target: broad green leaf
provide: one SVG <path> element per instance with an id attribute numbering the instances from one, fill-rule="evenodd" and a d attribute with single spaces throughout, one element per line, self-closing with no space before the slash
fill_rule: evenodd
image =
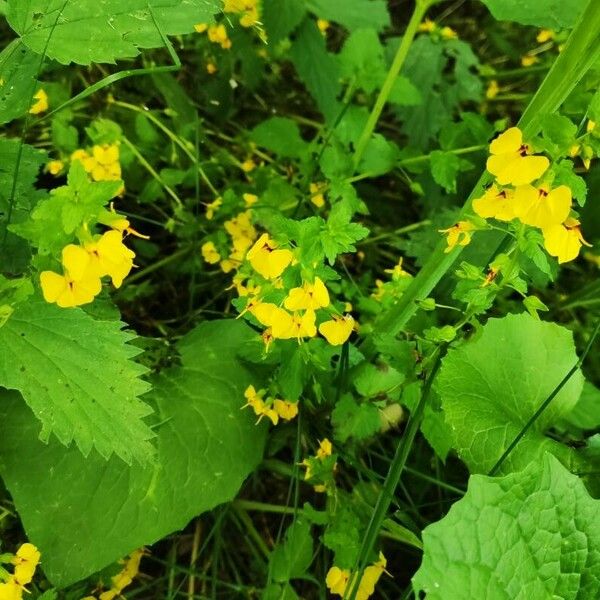
<path id="1" fill-rule="evenodd" d="M 413 578 L 414 593 L 425 592 L 428 600 L 471 600 L 478 598 L 489 600 L 531 600 L 536 599 L 589 600 L 600 597 L 600 501 L 591 498 L 580 479 L 570 473 L 552 455 L 546 454 L 523 471 L 495 479 L 478 475 L 471 477 L 466 495 L 452 506 L 447 516 L 423 530 L 424 551 L 423 562 Z"/>
<path id="2" fill-rule="evenodd" d="M 350 30 L 370 27 L 379 31 L 385 27 L 390 26 L 390 18 L 387 9 L 387 4 L 385 0 L 307 0 L 308 8 L 320 18 L 332 21 L 343 25 Z"/>
<path id="3" fill-rule="evenodd" d="M 41 57 L 27 48 L 20 40 L 13 40 L 0 54 L 0 124 L 6 123 L 25 114 L 30 109 L 30 101 L 35 91 L 38 72 L 40 68 Z"/>
<path id="4" fill-rule="evenodd" d="M 525 313 L 498 319 L 489 319 L 478 338 L 449 351 L 443 362 L 435 387 L 441 399 L 446 421 L 453 431 L 455 447 L 472 472 L 488 472 L 532 415 L 550 394 L 577 360 L 571 332 L 555 324 L 542 322 Z M 578 370 L 557 395 L 517 446 L 504 464 L 504 470 L 515 470 L 541 457 L 546 450 L 555 453 L 562 459 L 568 462 L 575 459 L 572 450 L 544 436 L 546 430 L 571 411 L 579 397 L 583 383 L 582 373 Z"/>
<path id="5" fill-rule="evenodd" d="M 336 56 L 327 51 L 324 39 L 316 25 L 312 20 L 306 19 L 297 32 L 296 38 L 290 50 L 291 58 L 300 78 L 314 99 L 319 109 L 328 121 L 332 121 L 337 116 L 339 109 L 337 98 L 340 92 L 339 74 L 339 65 Z"/>
<path id="6" fill-rule="evenodd" d="M 456 193 L 456 179 L 461 166 L 459 157 L 455 154 L 450 152 L 444 152 L 439 150 L 435 150 L 430 153 L 430 166 L 432 175 L 435 182 L 444 188 L 448 193 Z"/>
<path id="7" fill-rule="evenodd" d="M 42 441 L 48 442 L 52 433 L 62 444 L 69 445 L 73 440 L 82 454 L 88 456 L 94 447 L 105 459 L 115 454 L 127 462 L 136 461 L 147 462 L 154 453 L 150 440 L 155 436 L 142 419 L 152 412 L 150 407 L 138 398 L 151 387 L 139 377 L 147 370 L 132 360 L 140 351 L 128 343 L 135 336 L 122 330 L 123 323 L 96 321 L 79 309 L 63 309 L 39 300 L 32 300 L 20 305 L 0 331 L 0 385 L 9 389 L 18 390 L 42 425 L 39 435 Z"/>
<path id="8" fill-rule="evenodd" d="M 111 63 L 118 59 L 132 58 L 139 54 L 140 49 L 164 47 L 160 31 L 167 35 L 179 35 L 193 32 L 195 23 L 213 22 L 213 15 L 220 9 L 220 3 L 215 0 L 128 0 L 125 4 L 120 0 L 80 0 L 69 2 L 62 0 L 9 0 L 7 18 L 10 25 L 21 37 L 22 41 L 32 50 L 39 53 L 45 52 L 47 56 L 65 64 L 73 62 L 84 65 L 92 63 Z"/>
<path id="9" fill-rule="evenodd" d="M 270 45 L 275 44 L 290 34 L 302 21 L 306 13 L 306 8 L 303 0 L 263 0 L 262 5 L 262 19 Z"/>
<path id="10" fill-rule="evenodd" d="M 382 422 L 379 409 L 372 402 L 368 401 L 358 403 L 353 399 L 351 395 L 345 395 L 336 405 L 332 413 L 332 423 L 334 426 L 335 438 L 344 444 L 349 438 L 361 440 L 369 437 L 375 433 L 381 428 Z"/>
<path id="11" fill-rule="evenodd" d="M 339 55 L 342 74 L 348 79 L 353 81 L 366 92 L 371 93 L 381 85 L 387 73 L 387 69 L 384 60 L 383 47 L 380 42 L 377 33 L 374 29 L 361 29 L 353 32 L 346 41 Z"/>
<path id="12" fill-rule="evenodd" d="M 301 157 L 306 156 L 308 144 L 302 139 L 298 125 L 293 120 L 282 117 L 272 117 L 256 126 L 250 133 L 250 137 L 252 141 L 282 157 Z"/>
<path id="13" fill-rule="evenodd" d="M 496 20 L 510 21 L 522 24 L 553 29 L 571 28 L 587 4 L 589 0 L 482 0 Z"/>
<path id="14" fill-rule="evenodd" d="M 256 418 L 247 410 L 239 410 L 244 403 L 243 392 L 248 384 L 257 382 L 252 372 L 236 359 L 236 352 L 256 335 L 240 321 L 229 320 L 204 323 L 183 338 L 179 345 L 182 365 L 166 369 L 153 380 L 154 387 L 147 399 L 155 405 L 156 461 L 145 467 L 137 465 L 129 467 L 115 457 L 105 461 L 94 451 L 85 459 L 75 448 L 66 448 L 51 440 L 48 446 L 37 441 L 39 426 L 17 393 L 5 393 L 0 399 L 0 473 L 12 496 L 29 538 L 42 551 L 44 572 L 54 585 L 62 587 L 90 575 L 140 546 L 148 545 L 183 527 L 196 515 L 232 498 L 245 478 L 261 460 L 266 428 L 254 424 Z"/>
<path id="15" fill-rule="evenodd" d="M 312 562 L 313 554 L 313 539 L 310 530 L 310 526 L 307 520 L 299 518 L 290 525 L 287 530 L 284 541 L 276 546 L 273 551 L 270 558 L 270 570 L 274 581 L 280 583 L 284 583 L 294 578 L 302 577 Z"/>

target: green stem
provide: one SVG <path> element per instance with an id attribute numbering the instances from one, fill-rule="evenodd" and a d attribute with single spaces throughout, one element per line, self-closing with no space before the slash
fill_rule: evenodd
<path id="1" fill-rule="evenodd" d="M 398 485 L 415 438 L 419 430 L 425 408 L 434 379 L 441 364 L 441 360 L 444 353 L 445 345 L 437 348 L 432 368 L 423 388 L 421 397 L 414 412 L 410 415 L 405 432 L 398 444 L 394 458 L 389 468 L 383 488 L 379 494 L 360 548 L 359 556 L 353 571 L 359 575 L 353 579 L 353 584 L 348 594 L 344 599 L 351 600 L 355 599 L 360 579 L 373 548 Z"/>
<path id="2" fill-rule="evenodd" d="M 416 4 L 391 66 L 359 139 L 357 143 L 353 159 L 354 169 L 356 170 L 369 142 L 396 80 L 405 61 L 419 25 L 428 9 L 437 0 L 416 0 Z"/>
<path id="3" fill-rule="evenodd" d="M 569 95 L 575 86 L 600 56 L 600 9 L 596 1 L 592 0 L 584 11 L 571 33 L 564 50 L 558 57 L 536 93 L 525 110 L 518 124 L 526 140 L 539 133 L 540 120 L 543 115 L 555 112 Z M 429 296 L 437 284 L 459 256 L 464 247 L 457 247 L 449 253 L 445 252 L 447 245 L 442 239 L 398 303 L 380 317 L 375 325 L 376 333 L 396 334 L 402 330 L 418 308 L 417 301 Z M 473 198 L 480 194 L 484 186 L 492 179 L 486 171 L 479 179 L 461 211 L 461 218 L 469 212 Z"/>
<path id="4" fill-rule="evenodd" d="M 600 330 L 600 319 L 598 319 L 589 341 L 582 355 L 551 393 L 530 418 L 516 436 L 487 475 L 492 476 L 498 472 L 502 465 L 531 427 L 537 420 L 570 379 L 581 366 L 583 362 L 590 350 Z"/>
<path id="5" fill-rule="evenodd" d="M 432 152 L 428 154 L 421 155 L 404 159 L 397 162 L 398 166 L 404 166 L 421 162 L 425 162 L 430 160 Z M 486 149 L 488 145 L 474 145 L 476 146 L 471 146 L 447 151 L 447 153 L 458 155 L 466 154 L 475 152 Z"/>

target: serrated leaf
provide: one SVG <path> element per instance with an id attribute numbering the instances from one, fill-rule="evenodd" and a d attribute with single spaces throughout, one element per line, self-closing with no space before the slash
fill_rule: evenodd
<path id="1" fill-rule="evenodd" d="M 123 323 L 96 321 L 79 309 L 63 309 L 39 300 L 32 300 L 20 305 L 0 331 L 0 385 L 20 392 L 25 401 L 42 424 L 40 439 L 47 443 L 53 434 L 64 446 L 74 442 L 82 454 L 88 456 L 93 448 L 105 459 L 115 454 L 128 463 L 132 461 L 146 462 L 152 457 L 154 450 L 150 441 L 155 435 L 142 419 L 152 412 L 150 407 L 139 399 L 151 386 L 139 377 L 147 370 L 132 360 L 140 351 L 128 343 L 135 335 L 122 331 Z"/>
<path id="2" fill-rule="evenodd" d="M 490 319 L 477 339 L 449 351 L 443 362 L 436 384 L 436 389 L 441 398 L 446 421 L 453 430 L 455 447 L 472 472 L 488 472 L 532 415 L 550 394 L 577 360 L 571 332 L 555 324 L 542 322 L 524 313 L 499 319 Z M 515 470 L 542 456 L 546 450 L 555 453 L 564 461 L 575 460 L 572 450 L 544 436 L 544 432 L 572 409 L 580 395 L 584 377 L 578 370 L 561 390 L 508 457 L 503 466 L 505 471 Z"/>
<path id="3" fill-rule="evenodd" d="M 369 437 L 379 430 L 381 426 L 381 419 L 378 408 L 370 402 L 366 401 L 359 404 L 350 395 L 346 395 L 337 403 L 332 413 L 332 422 L 334 426 L 335 438 L 344 444 L 349 438 L 361 440 Z"/>
<path id="4" fill-rule="evenodd" d="M 111 63 L 118 59 L 133 58 L 139 54 L 140 49 L 162 47 L 164 43 L 158 28 L 166 35 L 179 35 L 193 32 L 195 23 L 212 22 L 213 16 L 220 8 L 220 3 L 215 0 L 129 0 L 125 4 L 120 0 L 81 0 L 66 3 L 62 0 L 9 0 L 7 18 L 10 25 L 21 37 L 22 41 L 34 52 L 42 53 L 64 64 L 75 63 L 86 65 L 92 63 Z"/>
<path id="5" fill-rule="evenodd" d="M 368 235 L 369 231 L 367 228 L 357 223 L 350 223 L 352 213 L 347 203 L 343 201 L 340 201 L 332 207 L 325 226 L 321 230 L 321 242 L 327 258 L 332 265 L 337 255 L 346 252 L 353 252 L 356 250 L 354 243 L 363 239 Z"/>
<path id="6" fill-rule="evenodd" d="M 447 516 L 423 531 L 424 553 L 422 565 L 413 578 L 414 593 L 425 592 L 428 600 L 470 600 L 477 598 L 512 600 L 555 598 L 565 600 L 585 600 L 600 597 L 600 501 L 591 498 L 580 479 L 570 473 L 551 455 L 547 454 L 523 471 L 495 479 L 476 475 L 471 477 L 466 495 L 452 506 Z"/>
<path id="7" fill-rule="evenodd" d="M 294 578 L 302 577 L 312 562 L 313 554 L 313 539 L 310 530 L 310 525 L 306 520 L 299 518 L 290 525 L 287 530 L 284 541 L 276 546 L 273 551 L 270 558 L 270 571 L 274 581 L 280 583 L 284 583 Z"/>
<path id="8" fill-rule="evenodd" d="M 270 44 L 275 44 L 282 39 L 289 35 L 302 21 L 306 13 L 306 8 L 303 0 L 263 0 L 262 5 L 262 19 L 268 38 Z"/>
<path id="9" fill-rule="evenodd" d="M 255 424 L 254 415 L 242 410 L 244 389 L 251 383 L 257 385 L 256 376 L 236 359 L 237 351 L 256 335 L 240 321 L 228 320 L 202 324 L 182 339 L 179 345 L 182 364 L 165 370 L 153 380 L 154 387 L 147 399 L 156 406 L 155 420 L 157 457 L 153 465 L 129 467 L 115 457 L 105 462 L 95 451 L 86 459 L 75 449 L 62 447 L 53 440 L 46 446 L 37 440 L 39 426 L 17 394 L 8 392 L 0 397 L 0 473 L 12 496 L 29 538 L 42 551 L 44 572 L 54 585 L 62 587 L 90 575 L 140 546 L 148 545 L 183 527 L 196 515 L 232 498 L 244 479 L 261 460 L 266 428 Z"/>
<path id="10" fill-rule="evenodd" d="M 27 113 L 30 107 L 30 102 L 37 84 L 37 77 L 41 62 L 41 57 L 27 48 L 20 40 L 13 40 L 0 54 L 0 124 L 7 123 Z"/>
<path id="11" fill-rule="evenodd" d="M 430 166 L 432 175 L 435 182 L 446 190 L 446 192 L 452 193 L 456 193 L 456 181 L 457 175 L 460 169 L 460 158 L 454 153 L 435 150 L 430 153 Z"/>
<path id="12" fill-rule="evenodd" d="M 347 39 L 339 55 L 342 75 L 351 80 L 369 94 L 379 87 L 385 78 L 387 70 L 384 60 L 383 49 L 376 31 L 372 29 L 362 28 L 353 32 Z"/>
<path id="13" fill-rule="evenodd" d="M 482 0 L 496 20 L 510 21 L 522 24 L 553 29 L 571 28 L 587 4 L 589 0 Z"/>
<path id="14" fill-rule="evenodd" d="M 390 19 L 385 0 L 308 0 L 308 8 L 320 18 L 340 23 L 350 30 L 368 27 L 372 27 L 378 31 L 390 25 Z"/>

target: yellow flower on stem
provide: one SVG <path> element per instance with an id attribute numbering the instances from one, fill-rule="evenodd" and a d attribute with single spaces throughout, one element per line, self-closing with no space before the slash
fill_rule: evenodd
<path id="1" fill-rule="evenodd" d="M 247 258 L 254 270 L 267 279 L 274 279 L 280 276 L 287 267 L 293 261 L 293 255 L 291 251 L 287 249 L 279 249 L 276 243 L 265 232 L 256 242 L 247 254 Z"/>
<path id="2" fill-rule="evenodd" d="M 37 91 L 33 97 L 37 101 L 30 107 L 29 113 L 36 115 L 41 113 L 47 111 L 49 107 L 48 96 L 46 92 L 42 89 Z"/>
<path id="3" fill-rule="evenodd" d="M 542 230 L 544 241 L 544 246 L 549 254 L 556 257 L 559 263 L 569 262 L 577 257 L 583 244 L 591 248 L 591 244 L 587 243 L 583 237 L 580 227 L 580 223 L 576 218 L 568 217 L 564 223 L 552 226 Z"/>
<path id="4" fill-rule="evenodd" d="M 538 33 L 536 37 L 536 41 L 541 44 L 547 42 L 555 38 L 555 34 L 552 30 L 546 29 L 541 29 Z"/>
<path id="5" fill-rule="evenodd" d="M 115 144 L 93 145 L 91 160 L 84 161 L 84 167 L 91 174 L 93 181 L 108 181 L 119 180 L 121 177 L 121 169 L 119 161 L 119 147 Z"/>
<path id="6" fill-rule="evenodd" d="M 319 325 L 319 331 L 330 345 L 342 345 L 348 340 L 355 326 L 355 321 L 351 315 L 346 315 L 343 317 L 333 316 L 333 319 L 324 322 Z"/>
<path id="7" fill-rule="evenodd" d="M 23 587 L 11 576 L 6 582 L 0 583 L 0 600 L 22 600 Z"/>
<path id="8" fill-rule="evenodd" d="M 205 215 L 208 220 L 212 220 L 215 214 L 222 205 L 222 200 L 220 196 L 212 202 L 207 204 L 206 203 Z"/>
<path id="9" fill-rule="evenodd" d="M 249 193 L 244 193 L 242 196 L 245 203 L 246 207 L 250 207 L 256 203 L 259 199 L 257 195 Z"/>
<path id="10" fill-rule="evenodd" d="M 384 269 L 384 272 L 391 274 L 392 280 L 396 281 L 400 279 L 413 277 L 412 275 L 403 269 L 403 257 L 400 257 L 398 263 L 391 269 Z M 351 309 L 345 309 L 350 311 Z"/>
<path id="11" fill-rule="evenodd" d="M 469 221 L 459 221 L 459 222 L 447 229 L 439 230 L 440 233 L 445 233 L 447 237 L 447 248 L 445 249 L 445 253 L 449 253 L 451 251 L 457 246 L 466 246 L 471 242 L 472 233 L 476 228 L 474 224 Z"/>
<path id="12" fill-rule="evenodd" d="M 257 392 L 254 387 L 255 386 L 249 385 L 245 391 L 244 395 L 247 401 L 247 403 L 241 408 L 251 407 L 258 418 L 258 423 L 265 416 L 270 419 L 273 425 L 277 425 L 279 418 L 278 413 L 267 405 L 263 399 L 264 392 Z"/>
<path id="13" fill-rule="evenodd" d="M 332 566 L 329 570 L 326 577 L 326 584 L 331 594 L 342 596 L 345 594 L 350 576 L 350 571 L 346 569 L 341 569 L 336 566 Z"/>
<path id="14" fill-rule="evenodd" d="M 117 289 L 121 286 L 124 279 L 132 269 L 135 253 L 123 244 L 121 232 L 114 230 L 110 230 L 94 241 L 86 243 L 84 247 L 90 258 L 90 269 L 96 276 L 101 277 L 108 274 L 111 278 L 113 284 Z"/>
<path id="15" fill-rule="evenodd" d="M 455 39 L 459 38 L 457 32 L 448 26 L 445 26 L 441 28 L 440 32 L 441 38 L 447 40 Z"/>
<path id="16" fill-rule="evenodd" d="M 424 21 L 419 24 L 418 29 L 419 32 L 425 32 L 430 33 L 436 30 L 437 26 L 435 22 L 427 18 Z"/>
<path id="17" fill-rule="evenodd" d="M 329 294 L 327 288 L 323 282 L 319 277 L 315 277 L 313 284 L 305 282 L 302 287 L 292 288 L 284 302 L 284 307 L 291 311 L 306 310 L 308 309 L 315 310 L 329 306 L 330 302 Z"/>
<path id="18" fill-rule="evenodd" d="M 90 267 L 90 256 L 82 247 L 68 244 L 62 251 L 62 262 L 65 274 L 61 275 L 52 271 L 43 271 L 40 275 L 40 281 L 43 295 L 45 300 L 50 303 L 55 303 L 62 308 L 74 307 L 92 302 L 101 290 L 101 283 L 100 278 Z"/>
<path id="19" fill-rule="evenodd" d="M 298 404 L 287 400 L 275 399 L 273 402 L 273 408 L 278 415 L 284 420 L 289 421 L 296 417 L 298 413 Z"/>
<path id="20" fill-rule="evenodd" d="M 567 218 L 570 211 L 572 200 L 571 190 L 565 184 L 551 190 L 546 186 L 534 187 L 530 185 L 516 187 L 514 195 L 514 213 L 525 224 L 543 229 L 563 223 Z"/>
<path id="21" fill-rule="evenodd" d="M 329 21 L 325 19 L 320 18 L 318 19 L 317 20 L 317 26 L 320 32 L 324 35 L 326 35 L 327 30 L 329 29 L 331 25 Z"/>
<path id="22" fill-rule="evenodd" d="M 312 182 L 309 187 L 310 195 L 310 199 L 313 204 L 318 208 L 322 208 L 325 204 L 325 198 L 323 192 L 327 185 L 323 183 L 316 183 Z"/>
<path id="23" fill-rule="evenodd" d="M 503 221 L 510 221 L 515 218 L 514 201 L 514 195 L 513 190 L 509 189 L 500 190 L 496 185 L 491 185 L 480 198 L 473 200 L 472 206 L 475 213 L 483 218 L 494 218 Z"/>
<path id="24" fill-rule="evenodd" d="M 383 554 L 380 552 L 378 561 L 367 567 L 364 571 L 358 586 L 355 596 L 356 600 L 366 600 L 375 592 L 375 587 L 381 576 L 385 571 L 387 561 Z M 326 584 L 331 593 L 340 596 L 345 596 L 349 589 L 349 584 L 355 583 L 356 574 L 351 574 L 350 571 L 334 566 L 330 568 L 326 577 Z"/>
<path id="25" fill-rule="evenodd" d="M 231 49 L 231 41 L 228 37 L 227 31 L 224 25 L 222 24 L 210 25 L 207 30 L 207 34 L 208 38 L 211 42 L 219 44 L 223 49 Z"/>
<path id="26" fill-rule="evenodd" d="M 331 455 L 333 449 L 332 444 L 328 438 L 324 438 L 323 440 L 319 442 L 319 447 L 316 453 L 316 457 L 321 460 Z"/>
<path id="27" fill-rule="evenodd" d="M 241 164 L 241 169 L 246 173 L 252 172 L 256 167 L 257 166 L 253 159 L 252 158 L 248 158 L 243 162 Z"/>
<path id="28" fill-rule="evenodd" d="M 504 132 L 491 142 L 490 147 L 491 156 L 487 160 L 486 166 L 488 171 L 496 177 L 498 184 L 503 185 L 511 184 L 516 186 L 528 184 L 539 178 L 549 167 L 549 160 L 543 156 L 530 155 L 530 147 L 523 142 L 521 129 L 513 127 Z"/>
<path id="29" fill-rule="evenodd" d="M 528 53 L 528 54 L 523 55 L 521 58 L 521 65 L 526 68 L 531 66 L 539 62 L 539 58 L 536 56 Z"/>
<path id="30" fill-rule="evenodd" d="M 303 315 L 296 313 L 292 315 L 277 306 L 270 316 L 270 325 L 272 329 L 272 334 L 275 339 L 291 339 L 295 338 L 299 341 L 303 338 L 307 337 L 311 338 L 315 336 L 317 331 L 315 323 L 316 317 L 314 310 L 306 310 Z"/>
<path id="31" fill-rule="evenodd" d="M 486 90 L 485 95 L 487 99 L 494 99 L 498 94 L 500 90 L 497 80 L 490 80 L 490 81 Z"/>
<path id="32" fill-rule="evenodd" d="M 220 261 L 221 257 L 213 242 L 209 241 L 204 243 L 201 247 L 201 252 L 204 260 L 209 264 L 215 264 Z"/>
<path id="33" fill-rule="evenodd" d="M 45 170 L 52 175 L 56 176 L 60 174 L 64 169 L 64 163 L 60 160 L 53 160 L 48 162 L 46 166 Z"/>
<path id="34" fill-rule="evenodd" d="M 36 569 L 40 561 L 40 553 L 36 546 L 30 543 L 26 543 L 21 545 L 11 562 L 15 567 L 13 576 L 15 581 L 22 586 L 29 584 L 32 580 Z"/>

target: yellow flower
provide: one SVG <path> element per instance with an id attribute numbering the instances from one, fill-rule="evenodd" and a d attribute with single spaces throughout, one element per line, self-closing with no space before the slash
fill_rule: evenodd
<path id="1" fill-rule="evenodd" d="M 227 31 L 224 25 L 222 23 L 217 25 L 210 25 L 207 30 L 208 37 L 211 42 L 219 44 L 223 49 L 227 49 L 231 48 L 231 41 L 228 37 Z"/>
<path id="2" fill-rule="evenodd" d="M 423 22 L 419 24 L 418 29 L 419 32 L 426 32 L 430 33 L 434 31 L 437 27 L 436 23 L 430 19 L 426 18 Z"/>
<path id="3" fill-rule="evenodd" d="M 211 75 L 216 73 L 218 69 L 216 64 L 214 62 L 210 61 L 206 63 L 206 69 L 207 73 Z"/>
<path id="4" fill-rule="evenodd" d="M 326 438 L 319 442 L 319 448 L 317 449 L 316 456 L 318 459 L 322 460 L 332 454 L 332 443 Z"/>
<path id="5" fill-rule="evenodd" d="M 277 307 L 271 314 L 269 324 L 272 329 L 272 334 L 275 339 L 291 339 L 295 338 L 300 340 L 305 337 L 314 337 L 317 331 L 315 323 L 316 316 L 314 311 L 308 310 L 302 315 L 297 314 L 291 315 L 281 308 Z"/>
<path id="6" fill-rule="evenodd" d="M 486 190 L 480 198 L 473 200 L 472 206 L 475 213 L 483 218 L 494 218 L 503 221 L 510 221 L 515 218 L 514 193 L 512 189 L 505 189 L 501 190 L 494 184 Z"/>
<path id="7" fill-rule="evenodd" d="M 91 160 L 83 160 L 84 167 L 91 174 L 93 181 L 108 181 L 119 180 L 121 177 L 121 169 L 119 161 L 119 147 L 115 144 L 105 144 L 101 145 L 94 145 L 92 149 L 92 155 Z"/>
<path id="8" fill-rule="evenodd" d="M 113 212 L 112 213 L 108 213 L 109 217 L 108 219 L 102 221 L 102 223 L 107 225 L 113 229 L 120 232 L 123 236 L 128 235 L 132 235 L 139 238 L 149 240 L 150 236 L 142 234 L 137 231 L 130 226 L 130 222 L 125 218 Z M 110 216 L 114 214 L 114 217 Z"/>
<path id="9" fill-rule="evenodd" d="M 595 130 L 596 124 L 596 122 L 592 120 L 588 120 L 587 124 L 586 125 L 586 132 L 589 133 L 590 133 Z"/>
<path id="10" fill-rule="evenodd" d="M 342 345 L 347 341 L 353 331 L 355 322 L 351 315 L 345 315 L 344 317 L 334 316 L 332 320 L 326 321 L 319 325 L 319 331 L 330 345 Z"/>
<path id="11" fill-rule="evenodd" d="M 215 244 L 211 241 L 204 243 L 201 247 L 201 251 L 203 258 L 206 262 L 210 264 L 214 264 L 218 263 L 221 259 L 221 257 L 215 246 Z"/>
<path id="12" fill-rule="evenodd" d="M 535 64 L 539 61 L 538 57 L 531 54 L 526 54 L 522 56 L 521 61 L 521 65 L 524 67 L 529 67 Z"/>
<path id="13" fill-rule="evenodd" d="M 327 31 L 330 27 L 330 23 L 328 20 L 319 18 L 318 20 L 317 18 L 317 26 L 320 32 L 325 35 Z"/>
<path id="14" fill-rule="evenodd" d="M 562 224 L 567 218 L 570 212 L 572 197 L 570 188 L 564 185 L 551 190 L 546 186 L 534 187 L 530 185 L 516 187 L 514 195 L 514 213 L 525 224 L 543 229 L 556 225 Z"/>
<path id="15" fill-rule="evenodd" d="M 466 221 L 460 221 L 448 229 L 438 230 L 442 233 L 445 233 L 447 237 L 447 248 L 445 249 L 445 253 L 449 253 L 451 251 L 457 246 L 465 246 L 469 244 L 471 240 L 472 234 L 471 232 L 476 229 L 472 222 Z"/>
<path id="16" fill-rule="evenodd" d="M 341 569 L 336 566 L 332 566 L 329 570 L 326 577 L 326 585 L 330 592 L 330 593 L 341 596 L 345 595 L 346 590 L 350 576 L 350 572 L 345 569 Z"/>
<path id="17" fill-rule="evenodd" d="M 440 34 L 443 39 L 448 40 L 452 39 L 456 39 L 458 38 L 458 34 L 451 28 L 447 26 L 445 26 L 440 30 Z"/>
<path id="18" fill-rule="evenodd" d="M 542 230 L 544 241 L 544 246 L 550 255 L 557 257 L 559 263 L 569 262 L 577 257 L 582 245 L 591 246 L 584 239 L 580 229 L 580 222 L 576 219 L 568 217 L 563 224 L 555 225 Z"/>
<path id="19" fill-rule="evenodd" d="M 208 25 L 204 23 L 200 23 L 195 25 L 194 24 L 194 28 L 197 33 L 202 33 L 208 30 Z"/>
<path id="20" fill-rule="evenodd" d="M 34 115 L 39 114 L 48 110 L 49 106 L 48 97 L 46 92 L 42 89 L 39 89 L 33 97 L 37 101 L 30 107 L 29 113 Z"/>
<path id="21" fill-rule="evenodd" d="M 246 239 L 250 240 L 250 244 L 246 247 L 252 246 L 252 241 L 256 239 L 257 233 L 251 222 L 251 211 L 249 210 L 240 213 L 233 218 L 224 223 L 224 228 L 234 240 L 239 239 Z"/>
<path id="22" fill-rule="evenodd" d="M 546 29 L 541 29 L 538 33 L 536 37 L 536 41 L 541 44 L 551 40 L 555 38 L 555 34 L 552 30 Z"/>
<path id="23" fill-rule="evenodd" d="M 90 269 L 90 256 L 83 248 L 73 245 L 68 245 L 62 251 L 62 262 L 65 274 L 61 275 L 51 271 L 43 271 L 40 275 L 40 281 L 44 298 L 48 303 L 54 303 L 63 308 L 72 307 L 90 303 L 101 290 L 101 284 L 100 277 Z"/>
<path id="24" fill-rule="evenodd" d="M 112 230 L 105 233 L 96 240 L 85 244 L 84 247 L 90 258 L 90 269 L 96 276 L 101 277 L 105 275 L 109 275 L 115 288 L 119 288 L 133 266 L 133 258 L 135 258 L 135 253 L 124 245 L 122 241 L 122 234 L 116 230 Z"/>
<path id="25" fill-rule="evenodd" d="M 22 600 L 23 587 L 12 577 L 8 577 L 10 578 L 5 582 L 0 584 L 0 600 Z"/>
<path id="26" fill-rule="evenodd" d="M 249 193 L 244 193 L 242 197 L 245 203 L 246 207 L 250 207 L 254 205 L 259 199 L 257 195 Z"/>
<path id="27" fill-rule="evenodd" d="M 251 407 L 256 415 L 259 417 L 258 422 L 265 416 L 270 419 L 273 425 L 277 425 L 279 418 L 278 413 L 267 405 L 262 398 L 264 392 L 256 392 L 254 386 L 250 385 L 245 391 L 244 395 L 247 401 L 247 403 L 241 408 Z"/>
<path id="28" fill-rule="evenodd" d="M 398 263 L 391 269 L 384 269 L 384 272 L 391 274 L 394 281 L 404 278 L 408 278 L 412 277 L 411 274 L 404 270 L 402 266 L 403 264 L 403 257 L 400 257 Z M 351 310 L 351 308 L 349 309 L 347 308 L 346 310 Z"/>
<path id="29" fill-rule="evenodd" d="M 356 596 L 356 600 L 366 600 L 374 593 L 376 584 L 385 570 L 387 565 L 387 561 L 381 551 L 379 555 L 379 560 L 365 569 L 358 588 Z"/>
<path id="30" fill-rule="evenodd" d="M 241 164 L 241 169 L 246 173 L 248 173 L 252 171 L 256 168 L 256 164 L 252 158 L 248 158 L 242 163 Z"/>
<path id="31" fill-rule="evenodd" d="M 325 204 L 325 199 L 322 191 L 325 187 L 325 184 L 321 183 L 310 183 L 310 201 L 318 208 L 322 208 Z"/>
<path id="32" fill-rule="evenodd" d="M 15 565 L 14 574 L 14 579 L 19 585 L 24 586 L 31 582 L 41 556 L 36 546 L 30 543 L 26 543 L 21 545 L 11 563 Z"/>
<path id="33" fill-rule="evenodd" d="M 496 176 L 497 182 L 502 185 L 512 184 L 516 186 L 528 184 L 537 179 L 548 169 L 550 163 L 546 157 L 529 155 L 529 146 L 523 143 L 521 130 L 515 126 L 507 130 L 490 143 L 490 156 L 487 161 L 486 166 L 488 171 Z"/>
<path id="34" fill-rule="evenodd" d="M 487 99 L 493 99 L 496 97 L 500 90 L 498 83 L 496 80 L 490 80 L 490 81 L 486 90 L 485 94 Z"/>
<path id="35" fill-rule="evenodd" d="M 215 214 L 222 205 L 222 198 L 218 196 L 213 202 L 206 204 L 205 213 L 207 219 L 212 220 Z"/>
<path id="36" fill-rule="evenodd" d="M 259 21 L 259 17 L 258 8 L 255 4 L 255 6 L 247 10 L 245 14 L 241 17 L 240 21 L 240 25 L 247 28 L 256 25 Z"/>
<path id="37" fill-rule="evenodd" d="M 57 176 L 63 171 L 64 167 L 64 163 L 60 160 L 53 160 L 48 162 L 46 166 L 46 171 L 52 175 Z"/>
<path id="38" fill-rule="evenodd" d="M 293 255 L 291 251 L 287 249 L 277 249 L 277 245 L 265 232 L 256 242 L 248 252 L 247 257 L 254 270 L 267 279 L 274 279 L 280 276 L 287 267 L 293 261 Z"/>
<path id="39" fill-rule="evenodd" d="M 315 277 L 314 283 L 304 283 L 302 287 L 298 287 L 291 289 L 287 297 L 284 302 L 284 307 L 291 311 L 305 310 L 308 309 L 315 310 L 329 306 L 330 302 L 329 294 L 327 288 L 319 277 Z"/>
<path id="40" fill-rule="evenodd" d="M 298 403 L 291 402 L 286 400 L 275 399 L 273 402 L 273 408 L 278 415 L 283 419 L 287 421 L 291 420 L 297 416 L 298 412 Z"/>

